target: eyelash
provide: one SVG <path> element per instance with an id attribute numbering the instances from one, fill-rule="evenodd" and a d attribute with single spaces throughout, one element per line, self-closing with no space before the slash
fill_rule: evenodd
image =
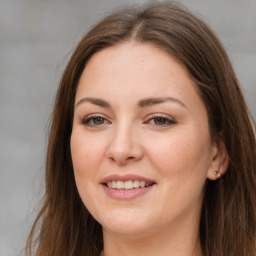
<path id="1" fill-rule="evenodd" d="M 164 127 L 173 125 L 177 123 L 175 120 L 165 116 L 166 115 L 160 114 L 154 114 L 149 117 L 151 118 L 148 118 L 146 122 L 150 122 L 148 121 L 152 120 L 156 121 L 158 119 L 159 122 L 160 120 L 166 122 L 163 124 L 157 124 L 155 123 L 152 125 L 160 127 L 158 126 L 160 126 Z"/>
<path id="2" fill-rule="evenodd" d="M 81 122 L 82 124 L 89 127 L 93 127 L 100 126 L 106 124 L 105 121 L 106 121 L 109 123 L 106 118 L 103 117 L 99 115 L 94 115 L 84 118 Z M 157 123 L 151 124 L 158 127 L 163 126 L 161 127 L 165 127 L 173 125 L 177 123 L 176 121 L 167 117 L 162 114 L 153 114 L 155 115 L 151 115 L 144 123 L 150 123 L 148 122 L 152 120 L 156 121 L 158 118 L 158 121 L 163 122 L 165 123 L 163 124 L 155 124 Z M 97 124 L 95 124 L 95 121 L 100 118 L 103 123 Z"/>
<path id="3" fill-rule="evenodd" d="M 94 122 L 97 118 L 101 118 L 103 121 L 104 123 L 106 120 L 107 119 L 99 115 L 93 115 L 95 116 L 91 116 L 84 118 L 81 122 L 82 124 L 86 126 L 91 127 L 100 126 L 94 123 L 93 125 L 92 122 Z"/>

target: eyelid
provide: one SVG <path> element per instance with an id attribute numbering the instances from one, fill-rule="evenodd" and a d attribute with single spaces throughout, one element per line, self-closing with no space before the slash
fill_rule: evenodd
<path id="1" fill-rule="evenodd" d="M 90 118 L 99 117 L 106 118 L 106 116 L 104 114 L 100 113 L 95 112 L 97 113 L 92 113 L 84 116 L 82 119 Z"/>
<path id="2" fill-rule="evenodd" d="M 168 115 L 161 113 L 153 113 L 155 114 L 151 114 L 148 116 L 147 117 L 146 121 L 145 121 L 146 123 L 154 119 L 155 118 L 161 118 L 165 119 L 170 123 L 168 124 L 160 125 L 154 124 L 154 126 L 161 126 L 163 127 L 170 126 L 177 123 L 176 119 L 172 117 L 169 115 Z"/>
<path id="3" fill-rule="evenodd" d="M 98 113 L 93 113 L 95 114 L 90 114 L 82 118 L 80 122 L 81 122 L 81 124 L 86 126 L 89 127 L 99 127 L 106 124 L 105 121 L 107 121 L 107 123 L 111 123 L 105 115 Z M 89 122 L 94 119 L 98 118 L 99 117 L 103 119 L 104 119 L 104 123 L 102 124 L 98 124 L 100 125 L 94 124 L 90 125 Z"/>
<path id="4" fill-rule="evenodd" d="M 102 114 L 98 113 L 94 113 L 86 116 L 81 119 L 81 124 L 87 127 L 95 128 L 99 128 L 107 124 L 111 124 L 111 121 L 109 121 L 109 118 Z M 162 127 L 162 128 L 171 126 L 177 123 L 176 119 L 168 115 L 161 113 L 154 113 L 147 116 L 145 121 L 142 123 L 146 124 L 150 124 L 150 121 L 151 121 L 157 118 L 161 118 L 165 120 L 168 123 L 160 124 L 151 124 L 153 126 L 158 127 Z M 91 124 L 89 123 L 95 119 L 99 117 L 103 119 L 103 123 L 101 124 Z"/>

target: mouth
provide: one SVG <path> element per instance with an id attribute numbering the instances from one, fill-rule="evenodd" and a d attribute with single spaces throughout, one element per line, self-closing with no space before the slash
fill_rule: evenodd
<path id="1" fill-rule="evenodd" d="M 133 189 L 149 187 L 155 184 L 154 182 L 148 182 L 140 180 L 129 180 L 125 181 L 119 180 L 114 180 L 110 181 L 106 182 L 108 183 L 104 183 L 102 184 L 108 187 L 108 188 L 120 190 L 129 190 Z"/>
<path id="2" fill-rule="evenodd" d="M 102 180 L 101 185 L 103 186 L 104 190 L 108 196 L 109 196 L 116 199 L 123 200 L 133 199 L 149 192 L 157 183 L 153 180 L 140 176 L 131 174 L 123 175 L 114 174 L 114 175 L 107 176 L 107 177 Z"/>

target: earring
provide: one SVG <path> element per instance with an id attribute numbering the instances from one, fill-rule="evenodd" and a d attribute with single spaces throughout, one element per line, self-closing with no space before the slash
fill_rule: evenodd
<path id="1" fill-rule="evenodd" d="M 219 178 L 221 177 L 220 171 L 218 170 L 213 173 Z"/>

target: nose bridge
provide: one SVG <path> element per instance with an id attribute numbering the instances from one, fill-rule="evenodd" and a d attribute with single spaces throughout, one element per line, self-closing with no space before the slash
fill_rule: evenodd
<path id="1" fill-rule="evenodd" d="M 130 121 L 131 120 L 123 119 L 113 128 L 111 139 L 107 152 L 107 156 L 111 158 L 113 160 L 119 163 L 125 163 L 129 161 L 135 160 L 139 160 L 141 158 L 142 154 L 142 149 L 140 144 L 139 143 L 137 133 L 137 126 Z"/>

